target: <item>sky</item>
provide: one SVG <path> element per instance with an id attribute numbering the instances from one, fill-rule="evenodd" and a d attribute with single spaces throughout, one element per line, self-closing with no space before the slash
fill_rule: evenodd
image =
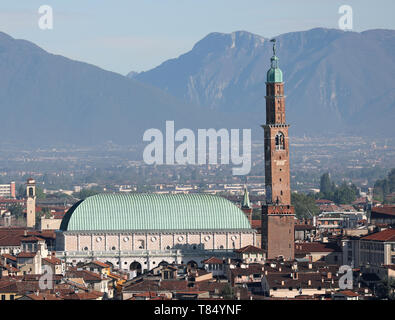
<path id="1" fill-rule="evenodd" d="M 353 14 L 353 31 L 359 32 L 370 29 L 395 29 L 395 0 L 278 0 L 274 1 L 260 0 L 119 0 L 115 1 L 101 0 L 1 0 L 0 7 L 0 30 L 15 38 L 29 40 L 51 53 L 60 54 L 69 58 L 94 64 L 104 69 L 123 74 L 133 71 L 139 72 L 151 69 L 168 59 L 175 58 L 192 49 L 193 45 L 211 32 L 219 32 L 228 33 L 241 30 L 248 31 L 266 37 L 271 37 L 285 33 L 311 29 L 316 27 L 339 28 L 339 8 L 343 5 L 351 6 Z M 38 11 L 42 5 L 50 5 L 53 11 L 53 29 L 41 30 L 38 21 L 42 15 Z"/>

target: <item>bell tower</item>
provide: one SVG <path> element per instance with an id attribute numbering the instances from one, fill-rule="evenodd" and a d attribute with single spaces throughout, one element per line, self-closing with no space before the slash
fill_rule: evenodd
<path id="1" fill-rule="evenodd" d="M 276 54 L 276 42 L 273 38 L 273 55 L 271 58 L 271 66 L 267 73 L 266 92 L 266 124 L 262 126 L 264 130 L 265 179 L 266 201 L 262 208 L 262 248 L 266 250 L 268 259 L 282 257 L 286 260 L 294 260 L 294 208 L 291 204 L 290 178 L 288 125 L 285 118 L 285 104 L 284 87 L 282 71 L 279 68 L 279 60 Z"/>
<path id="2" fill-rule="evenodd" d="M 26 205 L 26 217 L 27 227 L 30 228 L 34 228 L 36 223 L 36 191 L 35 180 L 31 178 L 28 178 L 26 186 L 27 184 L 26 194 L 27 198 Z"/>

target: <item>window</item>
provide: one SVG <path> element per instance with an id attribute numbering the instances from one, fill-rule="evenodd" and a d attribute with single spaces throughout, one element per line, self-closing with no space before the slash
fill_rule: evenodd
<path id="1" fill-rule="evenodd" d="M 275 146 L 276 150 L 284 150 L 285 148 L 285 141 L 284 134 L 282 132 L 278 132 L 275 137 Z"/>

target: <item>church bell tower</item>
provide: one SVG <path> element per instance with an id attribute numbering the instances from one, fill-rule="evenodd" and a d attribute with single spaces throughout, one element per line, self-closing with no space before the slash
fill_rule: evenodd
<path id="1" fill-rule="evenodd" d="M 31 178 L 30 177 L 27 181 L 26 188 L 26 194 L 27 198 L 26 203 L 26 217 L 27 227 L 30 228 L 34 228 L 36 224 L 36 191 L 35 180 Z"/>
<path id="2" fill-rule="evenodd" d="M 266 124 L 262 125 L 264 132 L 265 178 L 266 202 L 262 208 L 262 248 L 266 250 L 268 259 L 273 259 L 278 257 L 282 257 L 286 260 L 294 260 L 294 208 L 291 203 L 290 177 L 288 124 L 286 124 L 285 113 L 285 104 L 284 87 L 282 71 L 279 68 L 279 60 L 276 54 L 276 42 L 273 38 L 273 55 L 271 58 L 271 66 L 267 73 L 266 92 Z"/>

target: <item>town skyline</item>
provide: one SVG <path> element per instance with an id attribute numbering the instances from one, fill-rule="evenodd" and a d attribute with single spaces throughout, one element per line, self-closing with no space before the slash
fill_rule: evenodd
<path id="1" fill-rule="evenodd" d="M 39 28 L 42 38 L 31 42 L 0 32 L 0 102 L 2 135 L 0 141 L 0 305 L 3 301 L 86 300 L 119 300 L 132 302 L 127 307 L 137 313 L 139 300 L 154 302 L 143 306 L 147 319 L 170 315 L 181 318 L 254 314 L 253 306 L 264 312 L 262 302 L 285 301 L 393 301 L 395 297 L 395 152 L 394 119 L 395 29 L 363 29 L 388 23 L 377 17 L 365 21 L 372 12 L 367 1 L 331 1 L 298 3 L 286 0 L 267 4 L 253 0 L 246 7 L 243 2 L 217 0 L 206 15 L 207 3 L 166 1 L 153 5 L 148 1 L 98 6 L 90 0 L 77 7 L 75 1 L 42 5 L 35 0 L 28 4 L 23 2 L 2 4 L 7 10 L 0 13 L 0 31 L 5 24 L 20 33 L 35 20 L 37 29 L 28 32 L 34 38 Z M 68 48 L 102 63 L 112 49 L 113 69 L 125 64 L 122 55 L 130 49 L 130 32 L 114 36 L 140 20 L 148 26 L 134 59 L 147 50 L 146 62 L 164 55 L 159 46 L 147 44 L 164 19 L 174 18 L 159 31 L 170 53 L 174 49 L 169 39 L 191 38 L 213 25 L 209 23 L 200 28 L 202 17 L 223 28 L 239 24 L 261 28 L 268 22 L 274 31 L 317 22 L 316 9 L 323 25 L 336 23 L 338 28 L 316 28 L 265 38 L 245 30 L 229 33 L 211 32 L 194 44 L 192 49 L 145 72 L 116 73 L 57 54 L 56 49 L 68 47 L 64 35 L 74 44 Z M 77 30 L 80 22 L 89 24 L 90 33 Z M 265 9 L 270 19 L 261 24 L 260 15 Z M 52 41 L 54 51 L 46 51 L 44 41 Z M 122 11 L 116 18 L 110 14 L 121 7 Z M 391 3 L 385 8 L 386 14 L 395 6 Z M 33 18 L 32 7 L 40 13 Z M 142 10 L 130 14 L 131 7 Z M 376 5 L 378 16 L 383 8 Z"/>

